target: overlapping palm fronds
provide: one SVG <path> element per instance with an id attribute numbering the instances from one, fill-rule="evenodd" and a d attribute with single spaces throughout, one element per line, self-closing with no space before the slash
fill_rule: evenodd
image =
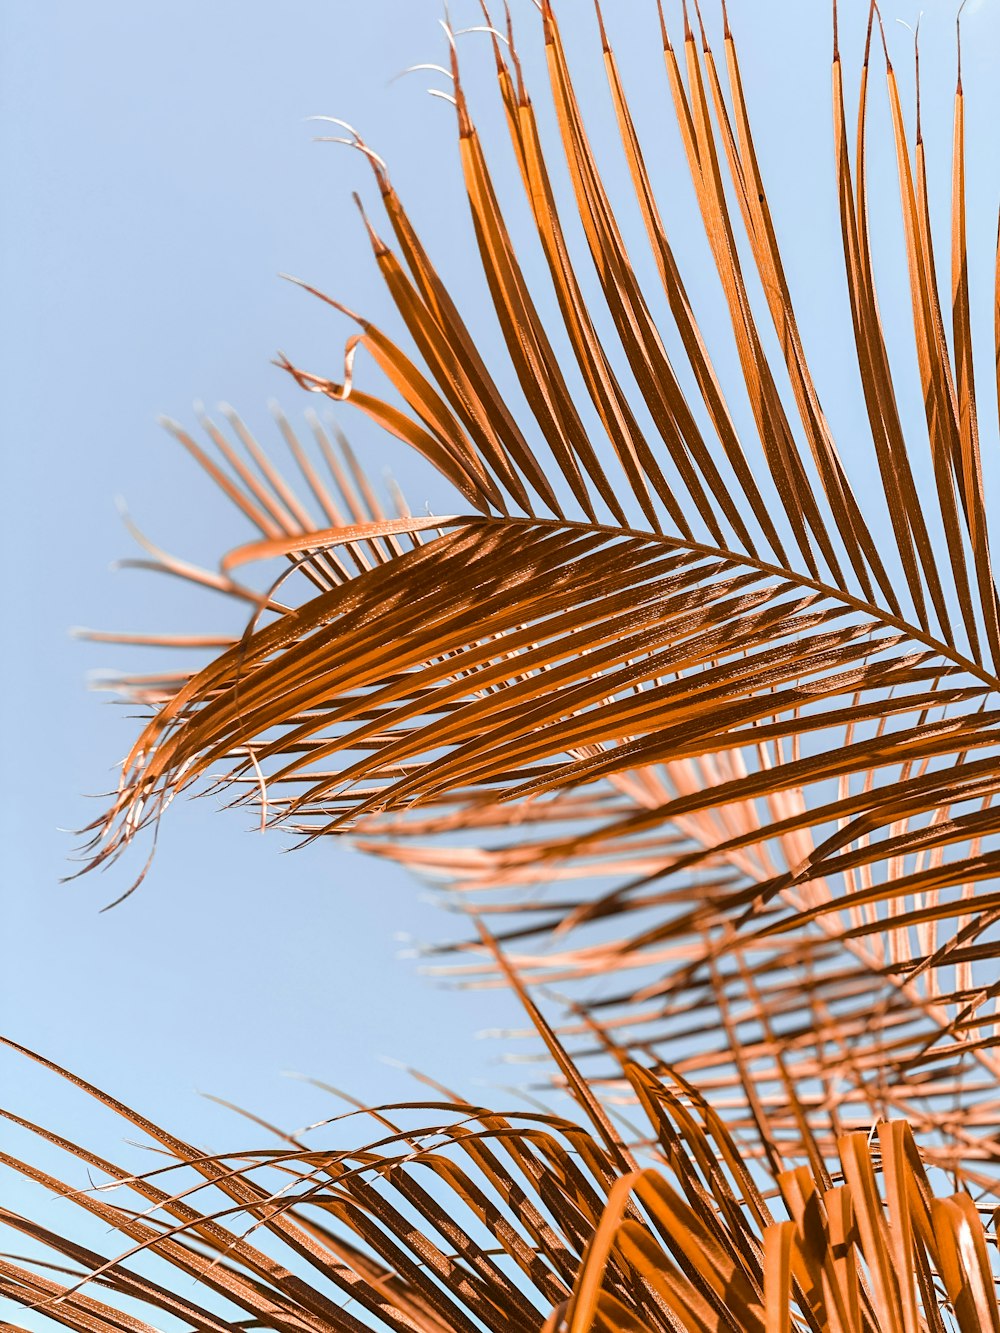
<path id="1" fill-rule="evenodd" d="M 633 1051 L 696 1072 L 738 1127 L 766 1114 L 796 1152 L 807 1153 L 798 1104 L 829 1159 L 843 1124 L 901 1113 L 959 1166 L 996 1161 L 1000 1127 L 997 958 L 1000 632 L 980 456 L 965 234 L 963 92 L 956 93 L 951 294 L 938 291 L 923 140 L 910 141 L 893 68 L 870 19 L 853 154 L 835 44 L 834 133 L 846 279 L 870 438 L 851 449 L 874 457 L 881 485 L 860 504 L 822 409 L 798 329 L 754 146 L 729 19 L 720 71 L 707 35 L 685 23 L 676 44 L 660 14 L 665 80 L 730 320 L 753 428 L 742 435 L 695 318 L 692 275 L 673 251 L 607 35 L 599 30 L 621 141 L 685 366 L 675 369 L 639 281 L 592 150 L 552 5 L 539 20 L 572 200 L 557 199 L 511 28 L 492 35 L 500 97 L 562 322 L 589 400 L 576 403 L 512 244 L 451 48 L 461 161 L 479 256 L 529 417 L 517 420 L 376 155 L 368 148 L 393 244 L 368 223 L 372 248 L 416 355 L 358 315 L 340 380 L 285 364 L 306 390 L 357 407 L 432 463 L 454 492 L 434 519 L 382 513 L 361 471 L 319 438 L 332 482 L 286 426 L 286 438 L 316 510 L 308 509 L 237 421 L 242 453 L 210 426 L 220 460 L 180 437 L 259 529 L 260 539 L 226 556 L 217 576 L 175 568 L 248 600 L 249 630 L 197 673 L 125 682 L 154 712 L 126 761 L 119 798 L 96 830 L 96 860 L 112 858 L 184 788 L 222 768 L 267 818 L 310 836 L 355 829 L 367 848 L 453 879 L 456 899 L 513 915 L 503 939 L 525 977 L 561 984 L 613 974 L 612 988 L 580 1023 L 617 1026 Z M 883 63 L 895 142 L 926 435 L 907 438 L 880 319 L 869 230 L 866 137 L 869 59 Z M 261 595 L 239 582 L 251 561 L 281 558 L 286 571 Z M 361 388 L 361 351 L 377 363 L 397 397 L 391 402 Z M 581 293 L 581 266 L 591 263 L 605 304 L 598 323 Z M 578 211 L 590 257 L 573 255 L 559 215 Z"/>
<path id="2" fill-rule="evenodd" d="M 630 1333 L 947 1333 L 998 1333 L 1000 1321 L 985 1220 L 968 1192 L 937 1198 L 908 1125 L 899 1120 L 840 1137 L 837 1164 L 829 1170 L 813 1144 L 810 1166 L 789 1167 L 772 1143 L 756 1168 L 750 1143 L 734 1139 L 712 1107 L 681 1080 L 661 1079 L 625 1058 L 621 1068 L 645 1123 L 624 1135 L 596 1101 L 536 1010 L 531 1011 L 576 1103 L 576 1115 L 490 1110 L 438 1088 L 438 1100 L 370 1109 L 378 1137 L 362 1149 L 321 1146 L 316 1139 L 356 1133 L 360 1108 L 256 1151 L 207 1154 L 30 1051 L 15 1048 L 71 1081 L 145 1136 L 162 1160 L 141 1174 L 8 1111 L 2 1117 L 71 1160 L 70 1181 L 5 1152 L 0 1163 L 23 1179 L 57 1194 L 128 1242 L 125 1251 L 107 1256 L 75 1237 L 72 1223 L 54 1231 L 6 1208 L 1 1209 L 0 1295 L 69 1328 L 94 1333 L 153 1333 L 165 1316 L 199 1333 L 261 1328 L 290 1333 L 358 1333 L 369 1328 L 418 1333 Z M 72 1181 L 86 1167 L 87 1187 Z"/>

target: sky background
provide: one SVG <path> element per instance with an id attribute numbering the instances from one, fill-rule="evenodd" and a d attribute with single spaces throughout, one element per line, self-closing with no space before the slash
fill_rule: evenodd
<path id="1" fill-rule="evenodd" d="M 400 936 L 429 940 L 457 930 L 405 874 L 327 842 L 287 856 L 280 835 L 250 835 L 247 814 L 217 814 L 212 799 L 174 805 L 150 877 L 124 905 L 101 914 L 140 868 L 142 853 L 111 872 L 64 884 L 76 828 L 94 817 L 134 731 L 124 712 L 84 687 L 88 671 L 153 666 L 140 652 L 70 640 L 70 626 L 142 630 L 237 629 L 233 610 L 170 580 L 108 567 L 134 551 L 115 506 L 120 495 L 142 530 L 173 553 L 210 566 L 248 530 L 155 422 L 160 412 L 193 426 L 195 402 L 234 404 L 265 443 L 277 439 L 265 405 L 276 396 L 296 423 L 309 402 L 269 360 L 280 347 L 306 368 L 338 375 L 348 323 L 276 276 L 287 270 L 397 330 L 350 195 L 357 188 L 377 208 L 371 176 L 356 154 L 314 142 L 310 114 L 343 116 L 388 160 L 396 186 L 468 317 L 485 299 L 458 172 L 452 108 L 424 92 L 444 81 L 426 70 L 391 81 L 411 64 L 444 59 L 438 0 L 288 0 L 281 6 L 231 1 L 1 0 L 0 16 L 3 293 L 5 642 L 2 734 L 3 964 L 0 974 L 0 1028 L 198 1142 L 219 1147 L 233 1140 L 232 1116 L 197 1095 L 209 1091 L 293 1128 L 331 1109 L 286 1070 L 328 1079 L 372 1102 L 414 1096 L 413 1083 L 385 1058 L 406 1061 L 474 1096 L 525 1076 L 498 1063 L 506 1046 L 473 1034 L 518 1019 L 510 998 L 434 986 L 401 951 Z M 829 125 L 829 8 L 824 2 L 731 0 L 758 145 L 806 343 L 840 447 L 862 492 L 872 465 L 854 442 L 868 439 L 847 321 Z M 723 369 L 733 362 L 717 283 L 710 273 L 672 123 L 652 0 L 608 4 L 608 20 L 674 241 Z M 996 234 L 999 2 L 972 0 L 966 7 L 970 236 L 988 467 L 996 478 L 996 427 L 988 381 L 992 254 Z M 564 0 L 561 12 L 591 127 L 644 278 L 655 282 L 619 156 L 590 5 Z M 930 0 L 924 5 L 925 132 L 946 225 L 955 6 Z M 19 1057 L 0 1058 L 3 1103 L 64 1127 L 99 1149 L 119 1142 L 123 1131 Z M 877 244 L 891 261 L 879 281 L 884 315 L 900 329 L 898 371 L 903 388 L 916 384 L 892 158 L 873 148 Z M 474 104 L 530 273 L 541 276 L 496 104 L 486 37 L 461 38 Z M 448 508 L 443 482 L 346 411 L 339 417 L 373 476 L 390 465 L 414 507 Z M 522 47 L 537 103 L 546 104 L 537 16 L 528 0 L 516 0 Z M 859 0 L 842 3 L 848 87 L 854 89 L 866 10 Z M 911 39 L 892 20 L 916 21 L 918 6 L 896 0 L 883 10 L 907 88 Z M 470 318 L 488 356 L 501 347 L 494 320 Z M 480 22 L 473 0 L 453 0 L 454 25 Z"/>

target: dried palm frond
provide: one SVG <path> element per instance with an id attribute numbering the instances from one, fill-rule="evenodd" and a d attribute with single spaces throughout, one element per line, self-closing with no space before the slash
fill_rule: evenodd
<path id="1" fill-rule="evenodd" d="M 514 915 L 503 937 L 527 977 L 561 984 L 612 976 L 608 994 L 582 997 L 581 1024 L 628 1025 L 620 1041 L 701 1075 L 738 1126 L 755 1118 L 742 1065 L 754 1068 L 762 1105 L 805 1154 L 801 1105 L 825 1155 L 834 1154 L 841 1101 L 862 1124 L 887 1111 L 907 1116 L 958 1165 L 998 1159 L 998 1013 L 1000 642 L 974 386 L 964 192 L 963 87 L 956 93 L 950 343 L 934 259 L 923 136 L 911 146 L 888 50 L 883 57 L 897 160 L 926 437 L 907 439 L 879 313 L 869 228 L 866 135 L 871 18 L 861 86 L 856 152 L 850 151 L 838 45 L 834 44 L 834 132 L 845 268 L 859 372 L 880 484 L 859 502 L 824 415 L 800 336 L 750 128 L 735 41 L 725 20 L 723 74 L 704 30 L 674 43 L 660 14 L 666 84 L 729 316 L 754 429 L 742 436 L 698 325 L 603 25 L 599 31 L 623 148 L 685 367 L 675 370 L 638 279 L 591 148 L 553 7 L 544 2 L 540 22 L 572 201 L 558 200 L 511 30 L 492 36 L 501 101 L 563 325 L 589 400 L 576 403 L 511 241 L 450 44 L 461 159 L 479 257 L 530 420 L 517 420 L 374 152 L 353 138 L 372 165 L 396 249 L 367 224 L 375 259 L 418 356 L 358 315 L 340 380 L 283 363 L 306 390 L 356 407 L 427 459 L 456 492 L 444 517 L 386 516 L 349 453 L 343 462 L 317 426 L 331 481 L 283 422 L 286 439 L 318 512 L 311 513 L 238 420 L 233 425 L 250 461 L 209 423 L 220 462 L 179 430 L 181 440 L 260 531 L 207 575 L 158 555 L 156 563 L 248 601 L 248 631 L 199 672 L 127 680 L 124 690 L 155 710 L 127 759 L 117 801 L 95 829 L 95 861 L 111 859 L 183 789 L 219 771 L 270 820 L 312 837 L 353 828 L 369 848 L 454 879 L 456 902 L 507 890 L 494 906 Z M 616 348 L 588 309 L 560 212 L 577 210 Z M 240 581 L 248 563 L 280 558 L 284 572 L 261 594 Z M 397 402 L 357 387 L 362 349 L 387 377 Z M 460 837 L 461 847 L 424 844 L 440 833 Z M 583 422 L 592 411 L 602 424 L 598 443 Z"/>
<path id="2" fill-rule="evenodd" d="M 437 1100 L 350 1111 L 261 1150 L 214 1154 L 200 1151 L 97 1089 L 22 1047 L 13 1048 L 70 1081 L 147 1137 L 161 1161 L 139 1173 L 5 1110 L 3 1118 L 87 1169 L 88 1187 L 78 1188 L 31 1162 L 3 1152 L 0 1162 L 18 1176 L 59 1195 L 129 1242 L 125 1252 L 107 1258 L 62 1225 L 58 1232 L 4 1207 L 0 1295 L 73 1330 L 146 1332 L 170 1315 L 179 1327 L 219 1333 L 254 1327 L 286 1331 L 387 1329 L 432 1333 L 522 1330 L 526 1333 L 792 1333 L 901 1333 L 1000 1330 L 987 1227 L 968 1191 L 937 1198 L 907 1123 L 897 1120 L 842 1136 L 832 1171 L 814 1147 L 810 1167 L 789 1168 L 771 1144 L 761 1164 L 685 1080 L 661 1079 L 623 1057 L 622 1070 L 646 1122 L 623 1138 L 530 1002 L 528 1008 L 561 1068 L 577 1114 L 490 1110 L 439 1088 Z M 360 1149 L 316 1146 L 317 1134 L 356 1134 L 356 1117 L 364 1112 L 378 1122 L 377 1140 Z M 26 1240 L 36 1255 L 18 1255 Z"/>

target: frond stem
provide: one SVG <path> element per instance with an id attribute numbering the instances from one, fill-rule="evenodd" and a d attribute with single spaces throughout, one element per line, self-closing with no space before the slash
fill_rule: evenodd
<path id="1" fill-rule="evenodd" d="M 843 589 L 780 565 L 772 564 L 744 553 L 644 530 L 569 519 L 505 516 L 501 522 L 537 528 L 568 529 L 591 533 L 598 532 L 609 536 L 628 537 L 654 542 L 676 550 L 691 552 L 758 570 L 762 573 L 806 587 L 903 632 L 969 673 L 992 690 L 1000 692 L 1000 678 L 982 665 L 960 653 L 958 649 L 902 618 Z M 473 521 L 482 522 L 483 518 L 477 517 Z"/>

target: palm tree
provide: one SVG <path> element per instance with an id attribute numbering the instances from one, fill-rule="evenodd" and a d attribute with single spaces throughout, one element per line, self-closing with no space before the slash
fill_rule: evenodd
<path id="1" fill-rule="evenodd" d="M 939 289 L 922 133 L 912 142 L 877 10 L 871 10 L 853 138 L 834 38 L 834 139 L 844 267 L 870 438 L 841 460 L 805 355 L 755 149 L 733 36 L 725 12 L 721 70 L 699 14 L 675 36 L 659 15 L 669 94 L 731 326 L 742 383 L 727 392 L 702 334 L 598 10 L 604 59 L 623 150 L 663 292 L 643 292 L 589 141 L 556 17 L 546 0 L 540 18 L 562 151 L 591 264 L 575 256 L 510 25 L 489 29 L 507 128 L 575 367 L 563 366 L 517 258 L 466 99 L 453 36 L 449 53 L 462 165 L 480 259 L 527 414 L 508 404 L 375 152 L 350 128 L 341 135 L 370 161 L 389 230 L 365 217 L 373 253 L 416 353 L 320 292 L 355 324 L 339 380 L 281 361 L 301 388 L 362 411 L 436 467 L 452 494 L 446 514 L 414 516 L 400 495 L 388 512 L 347 446 L 314 421 L 314 449 L 278 420 L 301 485 L 294 488 L 235 416 L 231 438 L 206 422 L 212 451 L 174 432 L 260 533 L 207 574 L 153 551 L 156 563 L 246 602 L 249 626 L 200 670 L 122 681 L 126 696 L 150 708 L 110 810 L 93 828 L 92 864 L 110 860 L 158 822 L 174 794 L 208 778 L 305 840 L 350 830 L 364 849 L 447 881 L 453 902 L 494 925 L 460 945 L 451 968 L 472 983 L 557 987 L 570 1011 L 557 1039 L 524 998 L 591 1127 L 574 1147 L 602 1179 L 595 1197 L 567 1173 L 558 1252 L 503 1229 L 491 1205 L 440 1170 L 541 1295 L 549 1314 L 531 1313 L 465 1232 L 448 1237 L 462 1264 L 407 1231 L 420 1273 L 295 1219 L 297 1254 L 400 1304 L 386 1327 L 708 1328 L 974 1328 L 998 1326 L 983 1232 L 970 1191 L 996 1195 L 998 1088 L 995 956 L 1000 629 L 980 450 L 966 236 L 962 85 L 955 100 L 949 321 Z M 925 435 L 914 444 L 891 370 L 875 285 L 866 164 L 869 69 L 883 66 L 896 156 Z M 299 1188 L 354 1229 L 354 1209 L 333 1200 L 346 1160 L 364 1160 L 348 1189 L 386 1179 L 436 1227 L 448 1205 L 416 1203 L 398 1155 L 315 1160 L 298 1145 L 279 1163 Z M 201 1244 L 228 1254 L 233 1238 L 156 1191 L 144 1195 L 183 1223 L 178 1234 L 112 1211 L 107 1220 L 191 1272 Z M 274 1295 L 273 1270 L 241 1256 L 241 1304 L 265 1325 L 342 1327 L 316 1294 Z M 289 1211 L 252 1178 L 260 1160 L 197 1159 L 196 1169 L 285 1243 Z M 641 1175 L 594 1093 L 637 1097 L 651 1125 L 637 1140 L 666 1161 L 681 1192 Z M 452 1103 L 521 1154 L 550 1132 Z M 952 1173 L 957 1195 L 934 1205 L 920 1158 Z M 255 561 L 280 561 L 274 580 L 257 589 L 239 572 Z M 377 363 L 393 396 L 364 389 L 362 351 Z M 426 1285 L 469 1291 L 462 1319 Z M 871 452 L 879 483 L 860 496 L 852 482 Z M 876 1124 L 885 1194 L 880 1201 L 867 1136 Z M 191 1163 L 195 1150 L 146 1126 L 174 1156 Z M 72 1298 L 76 1327 L 111 1327 Z M 777 1188 L 790 1221 L 774 1222 L 764 1198 Z M 600 1000 L 579 983 L 611 977 Z M 669 340 L 651 311 L 665 297 Z M 600 290 L 600 314 L 585 302 L 586 282 Z M 117 1264 L 101 1278 L 128 1283 Z"/>

